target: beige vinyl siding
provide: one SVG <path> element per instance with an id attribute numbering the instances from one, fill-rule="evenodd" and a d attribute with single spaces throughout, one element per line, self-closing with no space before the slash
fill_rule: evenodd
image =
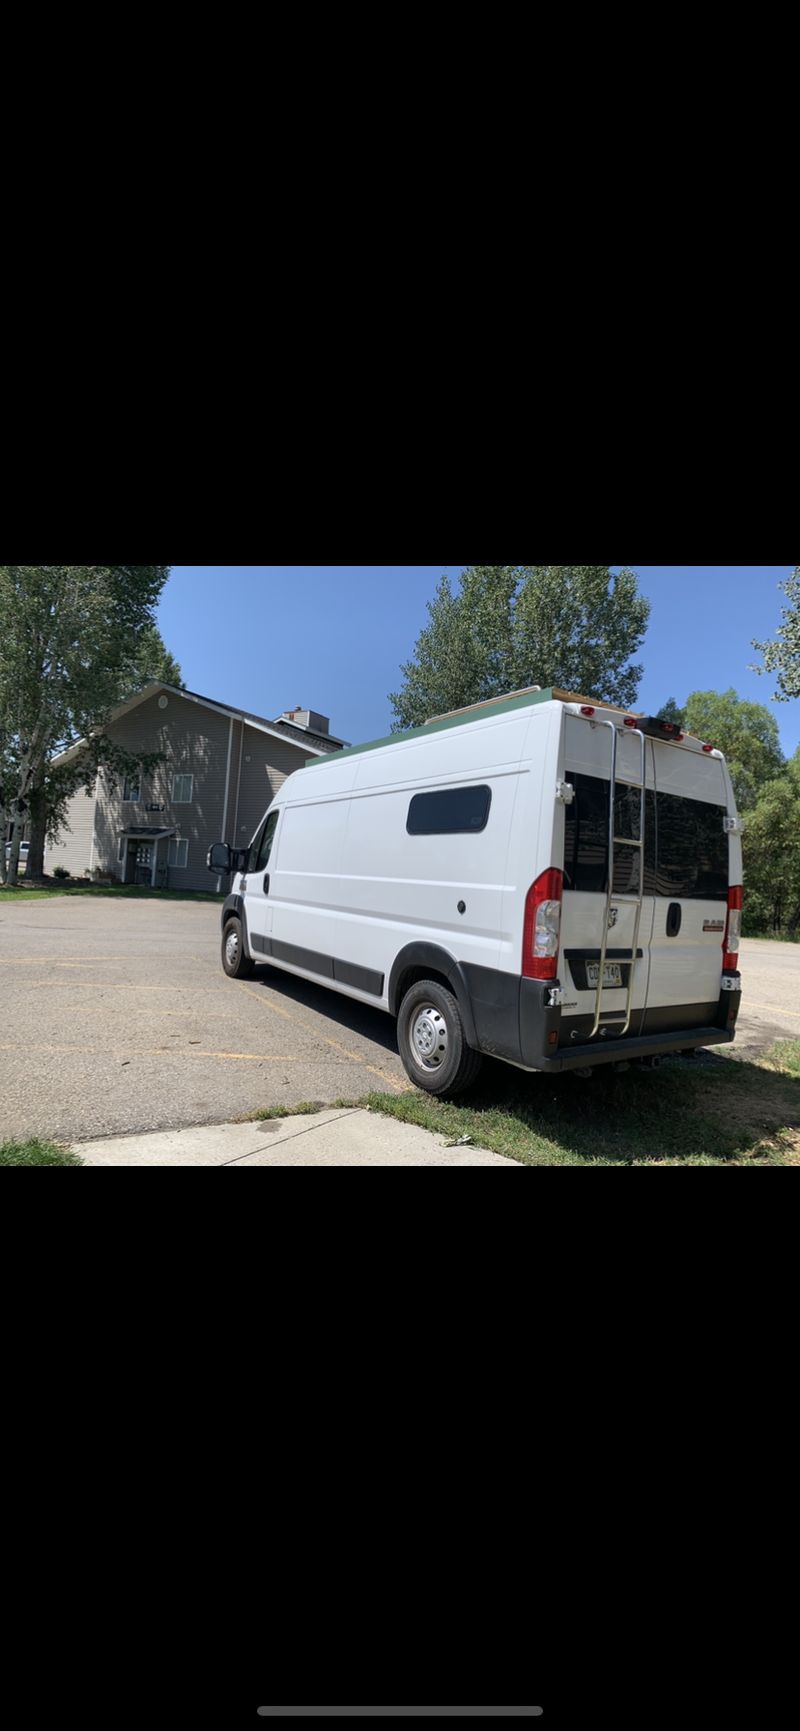
<path id="1" fill-rule="evenodd" d="M 223 812 L 230 718 L 168 691 L 166 708 L 158 708 L 158 692 L 109 726 L 109 734 L 130 752 L 164 751 L 166 761 L 142 775 L 139 803 L 122 802 L 122 785 L 102 773 L 98 779 L 95 863 L 103 869 L 121 873 L 118 857 L 119 831 L 129 826 L 175 828 L 176 834 L 189 842 L 186 868 L 170 868 L 169 887 L 210 891 L 216 882 L 206 869 L 207 848 L 222 836 Z M 173 776 L 188 773 L 194 777 L 191 803 L 172 804 Z M 158 862 L 166 861 L 168 841 L 159 842 Z M 147 811 L 152 803 L 164 808 L 158 811 Z"/>
<path id="2" fill-rule="evenodd" d="M 206 853 L 212 843 L 223 838 L 238 848 L 249 843 L 271 801 L 290 773 L 303 767 L 310 753 L 306 744 L 267 733 L 235 716 L 218 712 L 168 690 L 167 705 L 161 710 L 158 691 L 108 725 L 109 735 L 132 754 L 162 751 L 166 760 L 150 772 L 142 772 L 139 801 L 123 801 L 123 781 L 100 771 L 95 799 L 79 793 L 71 800 L 68 813 L 71 831 L 66 830 L 57 848 L 48 849 L 47 870 L 60 863 L 79 876 L 92 865 L 102 872 L 122 876 L 123 867 L 118 857 L 120 831 L 129 827 L 170 828 L 189 845 L 186 867 L 169 867 L 169 887 L 208 891 L 215 889 L 216 879 L 206 870 Z M 193 776 L 191 802 L 172 803 L 174 776 Z M 168 861 L 168 838 L 158 842 L 157 864 Z M 225 798 L 229 740 L 231 744 L 226 813 Z M 222 878 L 222 889 L 226 892 L 229 880 Z"/>
<path id="3" fill-rule="evenodd" d="M 234 846 L 241 847 L 249 843 L 269 805 L 289 775 L 303 767 L 309 754 L 306 747 L 298 747 L 286 740 L 276 738 L 245 724 L 238 803 L 238 818 L 234 818 L 242 725 L 234 720 L 234 728 L 228 826 L 225 838 Z"/>
<path id="4" fill-rule="evenodd" d="M 90 867 L 95 803 L 95 793 L 88 795 L 80 789 L 68 802 L 66 818 L 59 841 L 55 844 L 47 842 L 45 858 L 45 873 L 52 876 L 56 866 L 64 866 L 74 877 L 82 877 Z"/>

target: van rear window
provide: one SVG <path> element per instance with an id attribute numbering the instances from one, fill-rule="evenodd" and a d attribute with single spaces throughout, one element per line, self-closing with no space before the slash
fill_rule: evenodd
<path id="1" fill-rule="evenodd" d="M 728 839 L 723 829 L 724 807 L 647 789 L 645 805 L 644 894 L 680 899 L 726 899 L 728 886 Z M 575 788 L 575 800 L 565 808 L 565 889 L 605 892 L 607 886 L 609 782 L 605 779 L 568 771 L 566 778 Z M 615 835 L 639 839 L 640 789 L 617 783 L 615 801 Z M 637 894 L 640 850 L 617 842 L 614 851 L 614 893 Z"/>
<path id="2" fill-rule="evenodd" d="M 675 898 L 726 899 L 728 887 L 728 836 L 723 830 L 724 807 L 660 792 L 657 797 L 657 873 L 656 894 Z"/>
<path id="3" fill-rule="evenodd" d="M 491 801 L 491 789 L 487 786 L 470 786 L 461 788 L 449 788 L 416 795 L 411 800 L 407 818 L 407 833 L 421 835 L 479 832 L 486 827 Z"/>

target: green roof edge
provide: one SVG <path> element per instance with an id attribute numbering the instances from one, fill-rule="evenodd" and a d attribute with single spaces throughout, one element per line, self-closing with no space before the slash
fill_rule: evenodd
<path id="1" fill-rule="evenodd" d="M 473 709 L 463 714 L 458 714 L 405 731 L 391 734 L 386 737 L 330 754 L 325 758 L 324 763 L 336 763 L 347 757 L 364 753 L 473 722 L 482 718 L 481 712 Z M 553 699 L 553 688 L 546 688 L 537 693 L 529 693 L 492 706 L 490 712 L 492 716 L 511 712 Z M 320 758 L 306 760 L 306 767 L 320 766 Z"/>

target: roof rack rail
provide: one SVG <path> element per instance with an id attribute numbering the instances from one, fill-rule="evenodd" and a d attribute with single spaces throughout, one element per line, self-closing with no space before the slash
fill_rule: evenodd
<path id="1" fill-rule="evenodd" d="M 425 726 L 461 715 L 496 705 L 524 695 L 538 693 L 543 689 L 537 684 L 501 694 L 486 700 L 426 718 Z"/>

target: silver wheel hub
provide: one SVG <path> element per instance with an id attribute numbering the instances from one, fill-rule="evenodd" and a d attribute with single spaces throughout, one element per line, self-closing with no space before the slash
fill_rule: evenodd
<path id="1" fill-rule="evenodd" d="M 417 1011 L 411 1028 L 411 1046 L 416 1062 L 426 1069 L 433 1070 L 439 1069 L 446 1059 L 449 1047 L 449 1038 L 446 1020 L 440 1011 L 431 1006 L 426 1006 Z"/>
<path id="2" fill-rule="evenodd" d="M 236 932 L 231 932 L 226 941 L 226 956 L 228 963 L 232 966 L 236 963 L 239 947 L 239 939 Z"/>

